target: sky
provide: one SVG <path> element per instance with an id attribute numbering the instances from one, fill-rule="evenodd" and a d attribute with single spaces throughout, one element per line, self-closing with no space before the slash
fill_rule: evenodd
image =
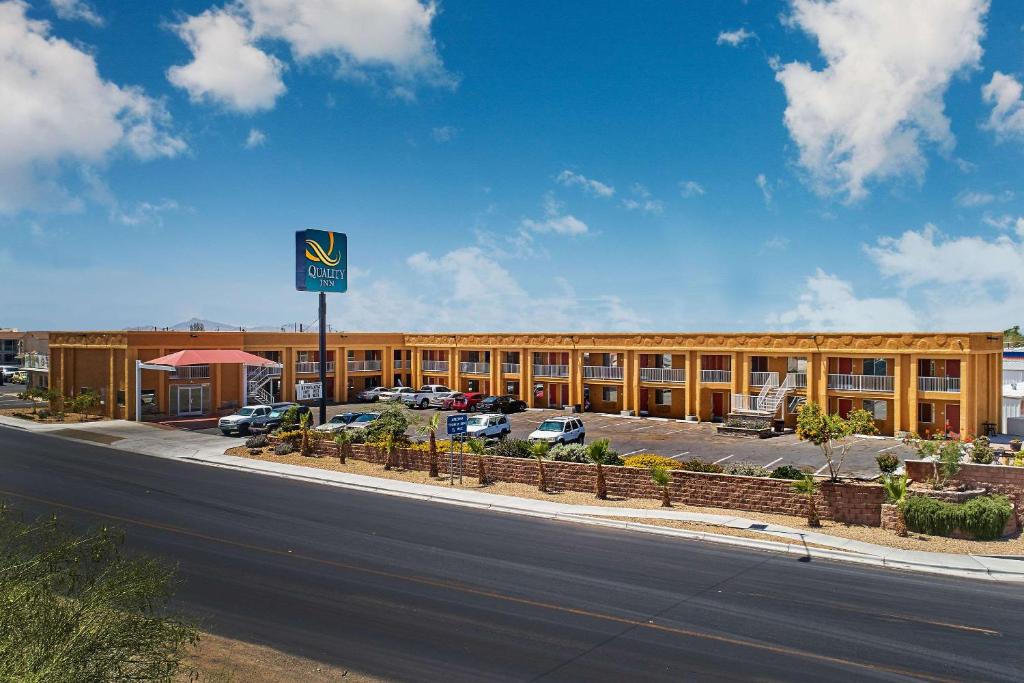
<path id="1" fill-rule="evenodd" d="M 294 231 L 307 228 L 333 229 L 348 235 L 349 292 L 328 296 L 328 315 L 334 329 L 413 331 L 550 331 L 1001 330 L 1024 320 L 1024 3 L 1011 0 L 768 0 L 701 2 L 390 0 L 0 0 L 0 325 L 30 329 L 107 329 L 175 323 L 193 316 L 247 326 L 314 322 L 317 296 L 294 290 Z"/>

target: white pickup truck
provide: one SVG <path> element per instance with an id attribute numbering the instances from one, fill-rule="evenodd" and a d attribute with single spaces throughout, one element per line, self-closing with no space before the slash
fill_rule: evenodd
<path id="1" fill-rule="evenodd" d="M 443 385 L 423 385 L 416 391 L 404 393 L 399 396 L 402 403 L 408 406 L 424 409 L 428 407 L 432 399 L 436 399 L 440 397 L 446 397 L 452 394 L 452 390 Z"/>

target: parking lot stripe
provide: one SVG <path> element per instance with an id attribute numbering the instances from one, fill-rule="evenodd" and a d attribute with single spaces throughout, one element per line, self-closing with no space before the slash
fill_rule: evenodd
<path id="1" fill-rule="evenodd" d="M 826 469 L 827 469 L 828 465 L 826 465 L 828 464 L 824 465 L 815 472 L 814 475 L 816 476 L 820 474 Z"/>
<path id="2" fill-rule="evenodd" d="M 735 455 L 736 454 L 731 454 L 729 455 L 724 457 L 718 460 L 714 461 L 713 465 L 714 464 L 717 464 L 734 457 Z"/>
<path id="3" fill-rule="evenodd" d="M 625 457 L 639 453 L 643 452 L 646 449 L 640 449 L 638 450 L 632 451 L 628 453 L 623 454 L 619 457 Z"/>
<path id="4" fill-rule="evenodd" d="M 686 452 L 679 453 L 672 456 L 669 457 L 673 459 L 678 458 L 687 455 L 691 452 L 690 451 L 686 451 Z"/>
<path id="5" fill-rule="evenodd" d="M 652 428 L 656 426 L 657 425 L 646 425 L 648 426 L 643 426 L 636 428 L 630 431 L 638 431 Z"/>
<path id="6" fill-rule="evenodd" d="M 775 464 L 782 460 L 782 458 L 781 457 L 771 462 L 766 464 L 764 467 L 770 467 Z"/>
<path id="7" fill-rule="evenodd" d="M 880 453 L 884 453 L 885 452 L 899 447 L 899 444 L 891 446 L 879 450 L 878 452 Z"/>

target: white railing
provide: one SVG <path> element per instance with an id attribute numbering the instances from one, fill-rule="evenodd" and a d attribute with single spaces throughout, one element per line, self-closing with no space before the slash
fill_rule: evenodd
<path id="1" fill-rule="evenodd" d="M 353 372 L 380 371 L 381 367 L 381 360 L 365 360 L 363 361 L 348 361 L 347 363 L 348 371 Z"/>
<path id="2" fill-rule="evenodd" d="M 942 377 L 920 376 L 918 379 L 918 388 L 923 391 L 946 392 L 958 393 L 960 390 L 960 377 Z"/>
<path id="3" fill-rule="evenodd" d="M 476 374 L 489 374 L 490 370 L 490 362 L 460 362 L 459 368 L 461 373 Z"/>
<path id="4" fill-rule="evenodd" d="M 681 368 L 640 368 L 640 380 L 650 382 L 679 383 L 685 383 L 685 369 Z"/>
<path id="5" fill-rule="evenodd" d="M 584 378 L 589 379 L 621 380 L 623 377 L 623 370 L 621 367 L 609 366 L 583 366 L 584 373 L 583 374 Z"/>
<path id="6" fill-rule="evenodd" d="M 49 370 L 49 356 L 46 354 L 34 353 L 24 354 L 23 360 L 23 368 L 32 369 Z"/>
<path id="7" fill-rule="evenodd" d="M 520 364 L 516 363 L 502 363 L 502 372 L 505 374 L 519 374 L 520 370 Z"/>
<path id="8" fill-rule="evenodd" d="M 730 383 L 732 379 L 732 374 L 731 370 L 701 370 L 701 381 L 707 383 Z"/>
<path id="9" fill-rule="evenodd" d="M 732 394 L 731 399 L 732 411 L 737 412 L 759 412 L 758 401 L 758 397 L 753 395 L 739 394 Z"/>
<path id="10" fill-rule="evenodd" d="M 786 381 L 789 382 L 789 386 L 796 388 L 807 388 L 807 376 L 806 372 L 789 372 L 786 377 Z"/>
<path id="11" fill-rule="evenodd" d="M 210 379 L 210 369 L 209 365 L 191 365 L 177 367 L 170 375 L 170 379 L 182 379 L 186 380 L 201 379 Z"/>
<path id="12" fill-rule="evenodd" d="M 893 392 L 893 376 L 838 374 L 828 374 L 828 388 L 849 391 Z"/>
<path id="13" fill-rule="evenodd" d="M 753 386 L 778 385 L 778 372 L 766 372 L 754 371 L 751 372 L 750 383 Z"/>
<path id="14" fill-rule="evenodd" d="M 320 362 L 296 361 L 296 373 L 300 374 L 319 373 L 320 369 Z M 328 372 L 333 372 L 335 368 L 335 364 L 334 361 L 327 361 L 325 371 Z"/>
<path id="15" fill-rule="evenodd" d="M 534 376 L 545 377 L 568 377 L 569 371 L 569 367 L 566 365 L 548 365 L 534 364 L 533 369 Z"/>
<path id="16" fill-rule="evenodd" d="M 447 373 L 449 370 L 449 361 L 431 360 L 422 360 L 423 371 L 429 373 Z"/>

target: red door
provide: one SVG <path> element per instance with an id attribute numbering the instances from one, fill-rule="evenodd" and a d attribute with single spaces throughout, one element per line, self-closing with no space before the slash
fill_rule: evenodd
<path id="1" fill-rule="evenodd" d="M 850 358 L 837 358 L 838 374 L 853 374 L 853 360 Z"/>
<path id="2" fill-rule="evenodd" d="M 946 360 L 946 376 L 960 378 L 960 360 Z M 959 409 L 959 406 L 956 407 Z"/>
<path id="3" fill-rule="evenodd" d="M 946 407 L 946 428 L 948 433 L 960 433 L 960 408 L 959 404 L 948 404 Z"/>
<path id="4" fill-rule="evenodd" d="M 648 412 L 649 393 L 649 389 L 642 389 L 640 392 L 640 411 L 644 412 Z"/>
<path id="5" fill-rule="evenodd" d="M 724 392 L 712 392 L 712 418 L 720 418 L 724 417 Z"/>
<path id="6" fill-rule="evenodd" d="M 853 399 L 840 398 L 838 401 L 838 412 L 841 417 L 846 418 L 853 409 Z"/>

